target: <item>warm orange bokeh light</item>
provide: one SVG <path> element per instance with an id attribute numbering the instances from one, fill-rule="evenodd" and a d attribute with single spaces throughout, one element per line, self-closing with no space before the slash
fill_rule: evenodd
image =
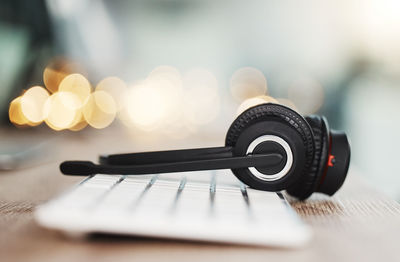
<path id="1" fill-rule="evenodd" d="M 222 103 L 227 102 L 221 98 L 217 78 L 209 70 L 201 68 L 192 69 L 182 75 L 178 69 L 172 66 L 159 66 L 152 70 L 146 78 L 129 87 L 123 80 L 114 76 L 105 78 L 100 81 L 93 92 L 91 84 L 79 65 L 63 58 L 54 58 L 45 69 L 43 75 L 43 80 L 47 90 L 39 86 L 32 87 L 10 104 L 9 113 L 11 122 L 19 126 L 34 126 L 44 122 L 51 128 L 58 131 L 68 129 L 72 131 L 80 131 L 89 125 L 97 129 L 101 129 L 110 125 L 118 115 L 119 120 L 129 128 L 135 128 L 147 131 L 154 131 L 180 138 L 187 135 L 201 127 L 216 121 L 221 112 Z M 287 99 L 277 100 L 267 96 L 267 82 L 262 72 L 254 68 L 244 67 L 234 72 L 230 80 L 230 90 L 234 99 L 241 103 L 238 110 L 238 114 L 252 106 L 263 103 L 280 103 L 295 109 L 294 103 Z"/>
<path id="2" fill-rule="evenodd" d="M 150 86 L 153 89 L 158 93 L 162 101 L 162 105 L 164 113 L 161 125 L 162 124 L 167 126 L 174 125 L 181 119 L 182 115 L 182 111 L 183 103 L 182 105 L 183 93 L 183 86 L 182 77 L 180 73 L 176 68 L 168 66 L 160 66 L 153 70 L 149 75 L 146 81 L 146 85 Z"/>
<path id="3" fill-rule="evenodd" d="M 112 96 L 106 92 L 99 90 L 101 91 L 96 91 L 89 96 L 88 100 L 83 109 L 83 114 L 86 121 L 89 125 L 95 128 L 99 129 L 104 128 L 110 125 L 114 121 L 116 114 L 117 110 L 117 106 Z"/>
<path id="4" fill-rule="evenodd" d="M 298 110 L 296 106 L 291 100 L 284 98 L 276 98 L 276 99 L 279 103 L 280 104 L 290 108 L 295 111 L 299 111 Z"/>
<path id="5" fill-rule="evenodd" d="M 26 91 L 22 96 L 20 102 L 22 112 L 25 118 L 29 121 L 28 125 L 37 125 L 41 123 L 44 119 L 43 112 L 44 105 L 50 94 L 42 87 L 38 86 L 34 86 Z"/>
<path id="6" fill-rule="evenodd" d="M 279 102 L 275 99 L 273 97 L 267 96 L 258 96 L 246 100 L 240 105 L 237 111 L 237 115 L 239 115 L 248 109 L 257 105 L 268 103 L 272 103 L 279 104 Z"/>
<path id="7" fill-rule="evenodd" d="M 43 81 L 47 90 L 51 93 L 57 92 L 60 84 L 63 79 L 70 74 L 74 73 L 78 73 L 78 72 L 82 74 L 84 71 L 82 67 L 78 64 L 61 57 L 57 57 L 52 59 L 46 67 L 43 73 Z"/>
<path id="8" fill-rule="evenodd" d="M 148 81 L 145 81 L 130 88 L 129 92 L 125 100 L 125 109 L 127 117 L 125 118 L 128 120 L 127 125 L 132 126 L 133 125 L 141 129 L 148 130 L 152 130 L 160 126 L 161 122 L 165 115 L 165 104 L 162 96 L 158 89 L 154 86 L 150 85 Z"/>
<path id="9" fill-rule="evenodd" d="M 99 82 L 95 90 L 98 91 L 104 91 L 111 95 L 116 103 L 118 111 L 119 110 L 121 110 L 123 106 L 123 100 L 126 95 L 128 90 L 127 87 L 126 83 L 124 81 L 117 77 L 107 77 Z"/>
<path id="10" fill-rule="evenodd" d="M 74 125 L 69 128 L 68 129 L 72 131 L 79 131 L 85 128 L 88 124 L 85 119 L 82 112 L 79 112 L 79 115 L 76 120 Z"/>
<path id="11" fill-rule="evenodd" d="M 80 105 L 80 101 L 78 97 L 74 94 L 69 92 L 57 92 L 49 97 L 46 102 L 44 106 L 44 116 L 46 124 L 51 128 L 55 130 L 61 130 L 70 128 L 75 125 L 80 118 L 80 111 L 79 107 Z"/>
<path id="12" fill-rule="evenodd" d="M 267 95 L 267 82 L 265 77 L 262 72 L 254 68 L 249 67 L 245 67 L 238 70 L 232 75 L 230 82 L 230 87 L 231 93 L 233 97 L 236 101 L 241 102 L 247 99 L 258 96 Z"/>
<path id="13" fill-rule="evenodd" d="M 23 126 L 28 124 L 29 122 L 25 117 L 21 109 L 21 105 L 20 100 L 21 102 L 21 96 L 16 98 L 10 103 L 9 110 L 9 118 L 12 123 L 18 126 Z"/>
<path id="14" fill-rule="evenodd" d="M 84 106 L 91 92 L 91 86 L 89 82 L 83 75 L 75 73 L 76 74 L 71 74 L 65 77 L 61 82 L 59 86 L 59 91 L 62 92 L 70 92 L 76 95 L 79 99 L 80 103 L 80 107 Z"/>

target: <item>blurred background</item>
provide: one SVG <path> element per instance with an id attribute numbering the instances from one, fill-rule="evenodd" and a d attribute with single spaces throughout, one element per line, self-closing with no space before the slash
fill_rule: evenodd
<path id="1" fill-rule="evenodd" d="M 397 173 L 400 124 L 398 120 L 400 113 L 400 2 L 395 0 L 299 1 L 270 1 L 148 0 L 144 1 L 58 0 L 3 0 L 0 9 L 0 110 L 2 118 L 2 126 L 1 149 L 0 166 L 6 169 L 11 150 L 21 155 L 18 146 L 12 143 L 13 133 L 24 132 L 24 145 L 30 141 L 29 134 L 39 132 L 50 138 L 61 135 L 78 136 L 95 134 L 99 138 L 113 133 L 126 135 L 128 144 L 147 143 L 154 149 L 169 149 L 159 145 L 167 140 L 170 144 L 191 146 L 190 141 L 202 139 L 223 143 L 225 132 L 236 115 L 249 106 L 262 102 L 278 102 L 294 108 L 303 114 L 322 114 L 327 117 L 332 128 L 346 130 L 352 143 L 352 166 L 377 189 L 400 201 L 400 178 Z M 40 142 L 32 141 L 32 148 Z"/>

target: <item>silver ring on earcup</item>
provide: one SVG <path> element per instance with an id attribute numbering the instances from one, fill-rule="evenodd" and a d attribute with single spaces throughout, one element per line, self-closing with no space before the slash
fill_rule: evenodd
<path id="1" fill-rule="evenodd" d="M 282 146 L 285 151 L 287 159 L 286 158 L 286 163 L 282 170 L 277 173 L 270 175 L 263 174 L 254 167 L 249 167 L 249 171 L 255 176 L 260 179 L 264 181 L 275 181 L 280 179 L 287 175 L 292 166 L 293 162 L 293 154 L 291 149 L 289 145 L 285 140 L 278 136 L 272 135 L 262 135 L 251 142 L 247 149 L 246 153 L 247 155 L 252 154 L 255 148 L 260 144 L 264 142 L 271 141 L 277 143 Z"/>

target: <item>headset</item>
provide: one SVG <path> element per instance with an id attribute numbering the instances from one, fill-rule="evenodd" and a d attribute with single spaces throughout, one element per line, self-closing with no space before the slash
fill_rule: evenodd
<path id="1" fill-rule="evenodd" d="M 345 133 L 329 129 L 328 123 L 325 117 L 315 115 L 303 117 L 293 110 L 280 104 L 266 103 L 249 108 L 235 119 L 228 130 L 225 141 L 225 146 L 218 147 L 151 152 L 109 155 L 100 156 L 100 165 L 87 161 L 65 161 L 60 166 L 61 172 L 67 175 L 120 174 L 134 175 L 219 169 L 231 169 L 233 173 L 240 181 L 254 189 L 269 191 L 278 191 L 285 190 L 291 195 L 301 200 L 308 198 L 313 192 L 319 192 L 332 196 L 342 185 L 346 177 L 350 161 L 350 146 Z"/>

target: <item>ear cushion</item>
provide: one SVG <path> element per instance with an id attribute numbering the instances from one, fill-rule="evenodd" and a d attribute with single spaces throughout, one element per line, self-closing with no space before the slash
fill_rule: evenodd
<path id="1" fill-rule="evenodd" d="M 328 124 L 326 119 L 320 116 L 312 115 L 305 118 L 311 126 L 314 136 L 315 148 L 315 152 L 313 161 L 310 170 L 305 175 L 299 182 L 287 189 L 288 193 L 300 199 L 305 199 L 309 197 L 316 189 L 324 171 L 326 160 L 327 160 L 329 143 L 329 129 Z"/>
<path id="2" fill-rule="evenodd" d="M 225 142 L 226 145 L 234 147 L 236 144 L 240 135 L 251 126 L 261 122 L 279 122 L 293 129 L 301 139 L 304 146 L 305 158 L 305 163 L 301 173 L 296 175 L 298 177 L 304 176 L 304 174 L 308 172 L 312 164 L 314 153 L 314 142 L 311 128 L 306 120 L 296 112 L 284 106 L 276 104 L 268 103 L 269 104 L 264 104 L 253 107 L 247 110 L 237 117 L 228 130 Z M 233 170 L 236 176 L 238 176 L 235 172 L 235 170 Z"/>

